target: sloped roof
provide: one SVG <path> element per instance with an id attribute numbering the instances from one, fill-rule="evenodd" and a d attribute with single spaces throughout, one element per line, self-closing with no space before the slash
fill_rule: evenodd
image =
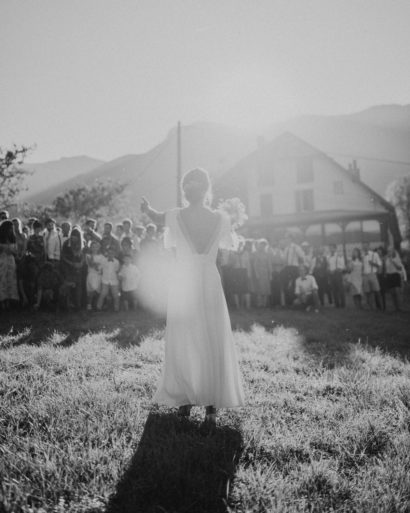
<path id="1" fill-rule="evenodd" d="M 390 212 L 394 213 L 394 207 L 375 191 L 370 187 L 359 179 L 354 180 L 350 172 L 336 161 L 325 153 L 299 137 L 290 132 L 284 132 L 284 133 L 276 137 L 271 141 L 267 143 L 262 147 L 262 151 L 265 149 L 277 149 L 279 153 L 284 143 L 295 142 L 303 145 L 313 153 L 319 155 L 330 162 L 333 166 L 337 168 L 350 179 L 372 196 L 383 206 Z M 256 159 L 261 150 L 259 147 L 243 158 L 234 166 L 221 176 L 219 182 L 222 183 L 231 179 L 234 179 L 239 170 L 242 170 Z"/>

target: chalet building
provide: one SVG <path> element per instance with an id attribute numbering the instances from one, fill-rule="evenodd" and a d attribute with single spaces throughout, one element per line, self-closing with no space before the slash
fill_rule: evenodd
<path id="1" fill-rule="evenodd" d="M 327 245 L 333 243 L 343 246 L 345 254 L 349 255 L 353 247 L 359 246 L 367 240 L 373 247 L 379 245 L 400 244 L 399 230 L 394 208 L 383 198 L 361 181 L 359 171 L 355 164 L 346 170 L 326 154 L 290 133 L 285 133 L 269 143 L 260 142 L 257 150 L 244 158 L 220 178 L 215 187 L 217 197 L 222 198 L 237 196 L 245 203 L 249 218 L 243 229 L 244 236 L 279 240 L 285 232 L 291 232 L 299 243 L 306 240 L 314 246 Z"/>

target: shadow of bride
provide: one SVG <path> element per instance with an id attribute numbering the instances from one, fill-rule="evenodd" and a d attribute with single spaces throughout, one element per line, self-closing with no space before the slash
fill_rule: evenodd
<path id="1" fill-rule="evenodd" d="M 174 414 L 149 413 L 138 448 L 119 482 L 107 508 L 108 513 L 165 513 L 178 512 L 215 513 L 227 511 L 230 490 L 235 471 L 243 446 L 241 434 L 238 430 L 227 426 L 217 427 L 214 433 L 203 433 L 199 422 L 191 419 L 180 419 Z"/>

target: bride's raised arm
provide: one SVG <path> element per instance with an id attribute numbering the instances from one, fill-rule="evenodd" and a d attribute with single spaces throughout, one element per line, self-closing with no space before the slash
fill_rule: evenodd
<path id="1" fill-rule="evenodd" d="M 159 212 L 152 208 L 149 203 L 147 199 L 144 197 L 142 197 L 141 204 L 141 212 L 142 212 L 148 215 L 152 221 L 156 224 L 163 225 L 165 224 L 165 213 L 163 212 Z"/>

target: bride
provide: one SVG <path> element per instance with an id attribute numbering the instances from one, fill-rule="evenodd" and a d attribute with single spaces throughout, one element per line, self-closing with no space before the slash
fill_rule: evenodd
<path id="1" fill-rule="evenodd" d="M 165 225 L 164 246 L 175 249 L 175 261 L 169 288 L 165 342 L 165 362 L 160 383 L 152 401 L 172 407 L 179 407 L 178 415 L 189 416 L 192 405 L 206 406 L 204 424 L 213 428 L 216 424 L 216 408 L 236 407 L 244 405 L 244 395 L 236 351 L 232 334 L 229 315 L 216 262 L 218 247 L 233 247 L 230 218 L 221 212 L 212 210 L 207 206 L 211 187 L 208 173 L 201 169 L 193 169 L 185 174 L 181 184 L 187 206 L 162 213 L 154 210 L 146 199 L 142 199 L 141 208 L 155 223 Z"/>

